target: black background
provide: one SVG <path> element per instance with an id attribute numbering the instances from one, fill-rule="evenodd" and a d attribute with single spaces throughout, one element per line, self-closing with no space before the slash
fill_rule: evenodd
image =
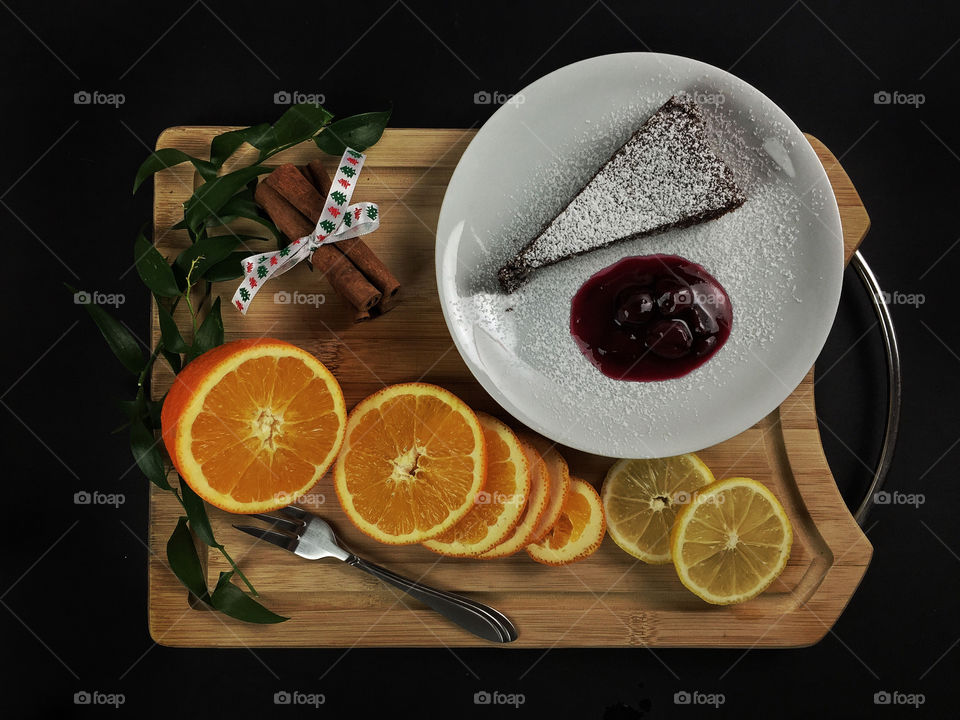
<path id="1" fill-rule="evenodd" d="M 0 228 L 4 249 L 3 435 L 5 462 L 0 623 L 6 717 L 43 717 L 53 709 L 80 714 L 278 716 L 419 712 L 487 716 L 499 709 L 472 704 L 478 689 L 525 694 L 525 705 L 499 714 L 552 714 L 557 717 L 809 716 L 956 716 L 960 578 L 956 459 L 960 338 L 956 329 L 960 128 L 957 124 L 960 12 L 954 3 L 774 2 L 760 4 L 483 2 L 436 8 L 420 3 L 167 2 L 31 3 L 9 0 L 0 9 L 3 126 L 0 168 Z M 483 122 L 495 108 L 472 101 L 478 90 L 515 92 L 539 76 L 581 58 L 640 49 L 690 56 L 732 71 L 765 93 L 841 157 L 873 220 L 863 251 L 888 291 L 923 294 L 924 303 L 893 306 L 906 371 L 901 439 L 887 489 L 924 495 L 924 504 L 876 506 L 866 525 L 876 553 L 864 581 L 832 631 L 813 648 L 781 651 L 605 650 L 506 651 L 500 650 L 180 650 L 154 646 L 146 625 L 147 482 L 130 465 L 125 439 L 109 432 L 122 421 L 112 399 L 129 396 L 131 382 L 62 283 L 127 296 L 118 315 L 143 338 L 147 338 L 147 295 L 130 266 L 132 237 L 151 216 L 151 192 L 129 195 L 133 173 L 163 128 L 183 124 L 250 124 L 278 117 L 275 91 L 321 92 L 338 116 L 394 105 L 393 127 L 469 127 Z M 848 271 L 838 320 L 818 365 L 817 401 L 828 458 L 849 504 L 859 503 L 878 450 L 885 401 L 880 340 L 865 293 Z M 274 691 L 324 692 L 327 703 L 317 711 L 273 706 Z M 82 489 L 125 493 L 121 508 L 74 506 L 73 493 Z M 73 706 L 78 690 L 125 694 L 122 710 Z M 725 694 L 720 710 L 673 705 L 678 690 Z M 922 708 L 875 706 L 875 691 L 923 693 Z M 125 94 L 121 107 L 73 104 L 79 90 Z M 924 94 L 921 106 L 874 104 L 881 90 Z"/>

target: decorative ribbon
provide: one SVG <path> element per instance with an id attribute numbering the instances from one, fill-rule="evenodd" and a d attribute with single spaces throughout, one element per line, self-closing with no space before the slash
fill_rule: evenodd
<path id="1" fill-rule="evenodd" d="M 348 147 L 344 153 L 324 205 L 324 209 L 312 234 L 296 239 L 280 250 L 252 255 L 243 260 L 244 280 L 232 298 L 234 306 L 245 315 L 254 297 L 267 281 L 288 271 L 303 260 L 309 259 L 313 252 L 322 245 L 360 236 L 373 232 L 379 227 L 379 212 L 377 204 L 365 202 L 349 204 L 357 180 L 365 160 L 365 155 Z"/>

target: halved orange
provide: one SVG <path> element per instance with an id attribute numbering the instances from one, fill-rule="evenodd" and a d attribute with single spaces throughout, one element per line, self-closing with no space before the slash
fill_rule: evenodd
<path id="1" fill-rule="evenodd" d="M 567 463 L 556 448 L 554 443 L 541 436 L 531 433 L 522 433 L 521 437 L 523 441 L 532 445 L 543 458 L 547 466 L 549 494 L 548 503 L 544 513 L 534 530 L 531 542 L 536 542 L 543 538 L 558 520 L 564 502 L 571 486 L 571 480 Z"/>
<path id="2" fill-rule="evenodd" d="M 599 495 L 592 485 L 582 480 L 573 478 L 569 492 L 565 500 L 558 520 L 543 539 L 527 546 L 526 550 L 533 560 L 547 565 L 563 565 L 581 560 L 589 556 L 601 545 L 605 532 L 605 518 L 602 504 Z"/>
<path id="3" fill-rule="evenodd" d="M 447 531 L 469 512 L 483 484 L 486 464 L 485 440 L 479 420 L 469 407 L 446 389 L 423 383 L 406 383 L 387 387 L 361 401 L 348 416 L 345 442 L 335 467 L 334 479 L 337 495 L 347 515 L 362 532 L 387 544 L 421 543 Z"/>
<path id="4" fill-rule="evenodd" d="M 549 502 L 549 476 L 546 462 L 532 446 L 521 440 L 521 444 L 530 469 L 530 492 L 519 522 L 507 537 L 501 542 L 477 556 L 483 559 L 491 559 L 509 556 L 530 543 Z"/>
<path id="5" fill-rule="evenodd" d="M 164 402 L 161 417 L 163 442 L 179 474 L 198 495 L 215 506 L 236 513 L 264 512 L 288 505 L 308 491 L 321 478 L 335 458 L 344 438 L 346 414 L 342 390 L 331 372 L 311 354 L 291 344 L 274 339 L 246 339 L 228 343 L 211 350 L 189 363 L 177 376 Z"/>
<path id="6" fill-rule="evenodd" d="M 507 425 L 492 416 L 477 412 L 482 427 L 487 451 L 486 477 L 483 490 L 478 493 L 474 505 L 464 518 L 444 533 L 423 543 L 428 549 L 443 555 L 462 557 L 476 556 L 490 549 L 505 539 L 519 522 L 525 508 L 530 489 L 530 477 L 529 466 L 519 439 Z"/>

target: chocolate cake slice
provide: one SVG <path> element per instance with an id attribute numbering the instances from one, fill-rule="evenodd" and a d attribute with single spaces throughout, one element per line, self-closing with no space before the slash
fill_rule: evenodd
<path id="1" fill-rule="evenodd" d="M 520 287 L 534 270 L 619 241 L 689 226 L 717 218 L 742 205 L 746 197 L 734 180 L 732 172 L 708 142 L 705 120 L 697 104 L 688 96 L 674 96 L 652 115 L 602 167 L 557 216 L 508 263 L 498 271 L 498 280 L 508 294 Z"/>

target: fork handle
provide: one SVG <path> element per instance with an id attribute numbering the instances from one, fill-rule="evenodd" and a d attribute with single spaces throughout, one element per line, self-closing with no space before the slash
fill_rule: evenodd
<path id="1" fill-rule="evenodd" d="M 484 639 L 495 642 L 507 643 L 517 639 L 519 633 L 508 618 L 497 610 L 459 595 L 439 590 L 401 576 L 352 554 L 345 560 L 351 566 L 358 568 L 403 591 L 470 632 Z"/>

